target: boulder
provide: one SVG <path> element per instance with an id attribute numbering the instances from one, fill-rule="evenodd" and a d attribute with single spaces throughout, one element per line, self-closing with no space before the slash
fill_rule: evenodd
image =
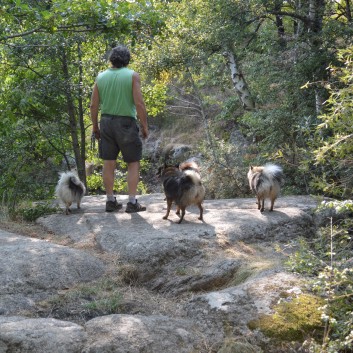
<path id="1" fill-rule="evenodd" d="M 0 353 L 46 353 L 50 352 L 55 353 L 77 353 L 81 352 L 87 339 L 87 335 L 82 326 L 73 323 L 61 321 L 50 318 L 30 319 L 22 317 L 8 317 L 0 316 Z"/>
<path id="2" fill-rule="evenodd" d="M 25 309 L 34 305 L 34 299 L 39 300 L 44 298 L 46 294 L 59 289 L 69 288 L 81 282 L 86 282 L 91 281 L 102 275 L 105 271 L 105 266 L 103 262 L 97 258 L 84 251 L 70 248 L 65 246 L 57 245 L 43 240 L 22 236 L 7 232 L 1 231 L 0 234 L 0 314 L 9 314 L 15 309 Z"/>

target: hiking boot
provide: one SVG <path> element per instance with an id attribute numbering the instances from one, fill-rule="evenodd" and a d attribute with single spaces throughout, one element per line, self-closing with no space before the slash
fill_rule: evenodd
<path id="1" fill-rule="evenodd" d="M 108 212 L 111 212 L 116 211 L 122 208 L 122 204 L 117 202 L 116 197 L 114 201 L 107 201 L 106 204 L 106 210 L 104 211 Z"/>
<path id="2" fill-rule="evenodd" d="M 143 206 L 136 201 L 136 203 L 134 204 L 130 202 L 128 202 L 126 208 L 125 212 L 129 213 L 133 213 L 137 212 L 146 211 L 146 207 L 144 206 Z"/>

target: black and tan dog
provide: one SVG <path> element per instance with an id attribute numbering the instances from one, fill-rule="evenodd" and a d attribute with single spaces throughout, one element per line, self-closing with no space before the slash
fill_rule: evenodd
<path id="1" fill-rule="evenodd" d="M 205 189 L 202 184 L 198 166 L 195 162 L 185 162 L 177 166 L 166 166 L 159 168 L 158 174 L 161 178 L 167 203 L 167 211 L 163 219 L 167 219 L 174 201 L 177 206 L 177 214 L 180 215 L 180 219 L 178 223 L 180 224 L 184 218 L 186 207 L 193 205 L 197 205 L 200 211 L 199 220 L 203 220 L 203 208 L 202 203 L 205 196 Z"/>

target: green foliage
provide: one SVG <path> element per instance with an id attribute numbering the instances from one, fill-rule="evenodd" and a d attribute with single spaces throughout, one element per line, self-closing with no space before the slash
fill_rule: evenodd
<path id="1" fill-rule="evenodd" d="M 115 278 L 104 278 L 96 282 L 88 284 L 84 284 L 78 285 L 75 289 L 69 290 L 62 294 L 52 297 L 44 306 L 48 305 L 53 308 L 60 307 L 62 311 L 72 306 L 80 309 L 80 315 L 88 317 L 113 314 L 119 313 L 120 308 L 122 303 L 123 297 L 119 289 L 120 285 L 120 281 Z M 55 310 L 51 309 L 51 315 L 56 315 Z"/>
<path id="2" fill-rule="evenodd" d="M 352 158 L 353 148 L 353 128 L 352 121 L 353 109 L 352 105 L 353 95 L 353 45 L 346 49 L 338 51 L 338 59 L 341 61 L 342 65 L 338 67 L 331 67 L 331 72 L 338 82 L 328 85 L 330 96 L 326 103 L 328 108 L 327 113 L 320 116 L 322 122 L 317 127 L 316 139 L 315 144 L 316 148 L 313 153 L 317 166 L 324 173 L 314 175 L 313 180 L 313 186 L 318 190 L 324 191 L 326 195 L 331 195 L 337 197 L 349 197 L 353 194 L 352 190 L 353 186 L 353 162 Z"/>
<path id="3" fill-rule="evenodd" d="M 78 296 L 85 295 L 88 289 L 92 293 L 90 302 L 84 305 L 87 308 L 94 311 L 103 312 L 108 314 L 113 313 L 117 313 L 123 297 L 119 290 L 119 284 L 118 280 L 105 278 L 100 281 L 96 285 L 92 287 L 84 285 L 76 291 Z"/>
<path id="4" fill-rule="evenodd" d="M 317 212 L 323 212 L 326 210 L 333 210 L 335 214 L 344 214 L 349 215 L 353 214 L 353 201 L 351 200 L 340 201 L 334 200 L 325 200 L 321 202 L 317 208 Z"/>
<path id="5" fill-rule="evenodd" d="M 87 177 L 87 186 L 90 193 L 101 193 L 105 190 L 104 188 L 102 175 L 98 173 L 93 173 L 92 175 Z M 126 171 L 117 171 L 114 182 L 114 191 L 119 194 L 126 194 L 128 190 L 127 186 L 126 175 L 127 177 Z M 138 185 L 138 191 L 142 193 L 146 193 L 146 188 L 141 180 Z"/>
<path id="6" fill-rule="evenodd" d="M 304 273 L 310 276 L 318 275 L 319 272 L 325 264 L 324 260 L 322 258 L 323 253 L 319 253 L 322 248 L 322 244 L 316 240 L 311 242 L 303 238 L 299 238 L 297 241 L 298 245 L 298 250 L 292 255 L 290 260 L 287 263 L 288 269 L 294 272 L 299 273 Z"/>
<path id="7" fill-rule="evenodd" d="M 235 146 L 220 140 L 218 141 L 214 140 L 211 145 L 206 145 L 201 148 L 201 153 L 205 156 L 202 167 L 202 176 L 208 198 L 227 198 L 242 197 L 249 193 L 249 189 L 247 179 L 246 177 L 247 169 L 243 164 L 243 151 Z"/>
<path id="8" fill-rule="evenodd" d="M 92 193 L 92 192 L 96 193 L 104 190 L 102 175 L 96 172 L 95 171 L 92 175 L 88 176 L 87 177 L 87 186 L 88 190 Z"/>
<path id="9" fill-rule="evenodd" d="M 120 292 L 118 291 L 114 291 L 114 292 L 110 294 L 108 298 L 101 299 L 95 300 L 85 305 L 85 308 L 89 309 L 91 311 L 95 311 L 107 313 L 118 313 L 118 310 L 121 305 L 122 300 L 123 298 Z"/>
<path id="10" fill-rule="evenodd" d="M 26 127 L 22 120 L 18 120 L 17 126 L 12 125 L 13 129 L 11 133 L 3 135 L 0 139 L 0 143 L 2 147 L 0 150 L 0 158 L 1 162 L 0 169 L 0 193 L 3 203 L 10 207 L 10 213 L 13 213 L 16 206 L 24 200 L 39 200 L 48 199 L 52 196 L 57 179 L 57 166 L 50 147 L 44 140 L 36 138 L 38 131 L 35 127 Z"/>
<path id="11" fill-rule="evenodd" d="M 2 163 L 0 176 L 0 194 L 5 202 L 15 207 L 18 199 L 46 198 L 45 190 L 51 190 L 56 178 L 50 172 L 45 187 L 28 175 L 45 174 L 50 159 L 50 167 L 56 170 L 67 169 L 61 164 L 68 154 L 74 158 L 78 167 L 78 173 L 82 172 L 85 158 L 85 134 L 91 123 L 88 109 L 92 86 L 97 73 L 107 66 L 105 55 L 111 46 L 121 42 L 139 47 L 150 46 L 152 36 L 159 32 L 164 25 L 158 9 L 143 1 L 124 2 L 113 2 L 109 0 L 102 0 L 91 2 L 57 0 L 36 2 L 24 0 L 10 0 L 2 5 L 0 11 L 0 41 L 2 45 L 0 51 L 2 86 L 0 90 L 0 127 L 2 132 L 1 147 Z M 163 86 L 156 82 L 151 83 L 148 94 L 152 114 L 157 114 L 164 105 Z M 126 189 L 126 185 L 117 185 L 118 190 Z M 95 179 L 92 187 L 99 187 Z M 158 100 L 154 108 L 152 100 Z"/>
<path id="12" fill-rule="evenodd" d="M 353 223 L 351 218 L 346 218 L 328 227 L 322 228 L 320 233 L 310 241 L 300 240 L 299 247 L 295 254 L 291 256 L 288 262 L 288 267 L 295 271 L 311 277 L 310 286 L 311 290 L 325 300 L 324 304 L 320 309 L 322 321 L 324 325 L 324 329 L 322 329 L 323 339 L 323 344 L 314 339 L 306 341 L 311 352 L 329 353 L 338 352 L 347 352 L 352 350 L 353 346 L 353 337 L 352 333 L 353 325 L 353 312 L 352 308 L 353 292 L 353 270 L 351 264 L 352 258 L 351 254 L 352 244 L 352 237 L 351 235 Z M 340 212 L 351 212 L 351 203 L 346 210 L 343 203 L 337 206 Z"/>
<path id="13" fill-rule="evenodd" d="M 26 221 L 34 222 L 37 218 L 55 213 L 56 213 L 61 209 L 58 207 L 54 207 L 52 206 L 52 202 L 48 201 L 49 202 L 44 202 L 32 204 L 27 206 L 26 205 L 22 205 L 16 212 L 16 217 L 20 216 L 22 218 Z"/>
<path id="14" fill-rule="evenodd" d="M 332 68 L 329 75 L 326 69 L 329 63 L 337 63 L 333 53 L 338 49 L 344 48 L 353 36 L 346 2 L 318 2 L 309 10 L 307 2 L 213 0 L 147 1 L 65 1 L 61 0 L 49 1 L 9 0 L 0 7 L 0 41 L 3 45 L 0 50 L 2 86 L 0 92 L 0 127 L 4 137 L 0 144 L 4 155 L 25 156 L 29 166 L 17 174 L 17 184 L 24 184 L 25 173 L 34 174 L 38 156 L 50 158 L 57 168 L 66 154 L 72 155 L 82 168 L 86 155 L 86 137 L 91 125 L 88 108 L 92 85 L 98 72 L 106 67 L 106 54 L 111 46 L 121 42 L 130 46 L 132 53 L 131 67 L 141 73 L 143 90 L 149 115 L 153 117 L 164 113 L 167 118 L 172 108 L 180 109 L 179 114 L 195 119 L 207 117 L 210 122 L 232 122 L 253 144 L 254 159 L 261 160 L 277 159 L 289 171 L 286 186 L 293 193 L 310 192 L 310 187 L 317 191 L 336 196 L 348 197 L 353 187 L 351 151 L 351 77 L 351 48 L 339 52 L 340 68 Z M 256 102 L 256 110 L 245 112 L 234 90 L 227 61 L 223 54 L 230 49 L 234 52 L 240 75 L 246 79 L 251 95 Z M 332 93 L 326 105 L 329 109 L 323 117 L 314 141 L 314 132 L 318 124 L 315 97 L 327 98 L 327 89 Z M 1 170 L 0 195 L 5 195 L 4 185 L 13 186 L 13 167 L 8 157 L 10 165 Z M 207 132 L 226 142 L 231 131 L 211 130 Z M 97 177 L 92 177 L 88 182 L 93 189 L 101 188 Z M 314 148 L 319 168 L 314 168 L 310 148 Z M 311 21 L 306 14 L 316 11 L 317 21 Z M 227 170 L 223 176 L 234 180 L 234 174 Z M 338 86 L 334 85 L 330 75 L 339 78 Z M 190 89 L 190 76 L 194 82 L 196 89 Z M 21 139 L 11 139 L 14 130 Z M 33 189 L 40 190 L 40 183 L 33 184 Z M 308 175 L 313 175 L 313 183 L 308 182 Z M 231 194 L 231 187 L 222 194 Z M 225 180 L 221 184 L 226 188 L 228 184 Z M 175 96 L 173 89 L 182 93 Z M 126 186 L 116 185 L 122 191 Z M 243 165 L 237 165 L 236 173 Z M 220 168 L 212 168 L 216 173 Z"/>
<path id="15" fill-rule="evenodd" d="M 122 159 L 120 155 L 117 160 L 117 169 L 115 173 L 114 187 L 114 191 L 119 194 L 123 194 L 128 192 L 127 181 L 127 165 Z M 103 182 L 102 173 L 95 170 L 91 176 L 87 176 L 87 187 L 90 193 L 101 193 L 105 191 Z M 150 164 L 148 160 L 142 159 L 140 162 L 140 170 L 142 177 L 149 170 Z M 147 193 L 147 187 L 142 179 L 138 184 L 137 188 L 138 192 L 143 194 Z M 96 157 L 92 157 L 91 153 L 91 158 L 86 162 L 90 162 L 97 166 L 101 165 L 102 161 Z"/>
<path id="16" fill-rule="evenodd" d="M 151 84 L 144 87 L 143 90 L 144 99 L 147 109 L 148 116 L 152 117 L 156 117 L 164 111 L 166 105 L 167 95 L 167 87 L 165 83 L 161 81 L 152 80 Z"/>
<path id="17" fill-rule="evenodd" d="M 326 25 L 337 30 L 342 36 L 344 31 L 341 25 L 333 20 L 330 13 L 338 8 L 332 8 L 326 13 L 324 8 L 317 8 L 318 14 L 325 18 L 321 34 L 325 34 L 323 39 L 316 38 L 307 31 L 307 22 L 297 24 L 301 32 L 293 33 L 293 20 L 298 21 L 298 14 L 302 15 L 308 11 L 307 5 L 296 3 L 255 1 L 251 2 L 229 1 L 212 1 L 187 0 L 169 3 L 166 11 L 170 11 L 171 16 L 166 22 L 166 30 L 163 37 L 156 36 L 159 46 L 152 51 L 152 66 L 175 74 L 173 83 L 177 81 L 185 90 L 187 73 L 198 83 L 199 93 L 194 98 L 202 101 L 204 112 L 211 121 L 215 116 L 219 120 L 234 121 L 241 130 L 257 146 L 256 154 L 267 160 L 275 158 L 281 160 L 281 164 L 288 167 L 290 171 L 286 186 L 295 193 L 309 192 L 308 171 L 299 166 L 303 163 L 312 164 L 312 157 L 308 150 L 308 145 L 312 142 L 315 128 L 318 122 L 314 96 L 320 91 L 321 98 L 326 98 L 325 90 L 320 83 L 327 77 L 326 68 L 329 62 L 334 60 L 331 49 L 337 45 L 335 31 L 326 29 Z M 240 75 L 244 76 L 252 94 L 257 103 L 256 110 L 249 113 L 244 113 L 235 92 L 231 87 L 231 79 L 227 63 L 222 54 L 233 47 Z M 274 25 L 278 18 L 274 14 L 279 11 L 288 14 L 282 16 L 284 36 L 280 37 L 278 28 Z M 186 96 L 177 97 L 173 103 L 180 108 L 180 103 Z M 300 89 L 306 83 L 315 80 L 315 84 L 308 86 L 306 90 Z M 191 110 L 185 112 L 191 117 L 198 114 Z M 229 131 L 225 131 L 219 138 L 224 138 Z M 194 105 L 196 101 L 191 101 L 189 107 Z M 218 109 L 222 110 L 221 114 L 217 114 Z"/>

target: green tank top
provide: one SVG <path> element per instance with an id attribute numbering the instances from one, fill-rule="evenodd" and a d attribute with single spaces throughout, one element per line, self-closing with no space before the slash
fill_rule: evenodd
<path id="1" fill-rule="evenodd" d="M 134 71 L 125 67 L 117 69 L 110 68 L 98 74 L 96 81 L 98 89 L 100 101 L 101 114 L 107 114 L 125 116 L 129 116 L 136 119 L 136 109 L 133 98 L 132 83 L 132 76 Z"/>

